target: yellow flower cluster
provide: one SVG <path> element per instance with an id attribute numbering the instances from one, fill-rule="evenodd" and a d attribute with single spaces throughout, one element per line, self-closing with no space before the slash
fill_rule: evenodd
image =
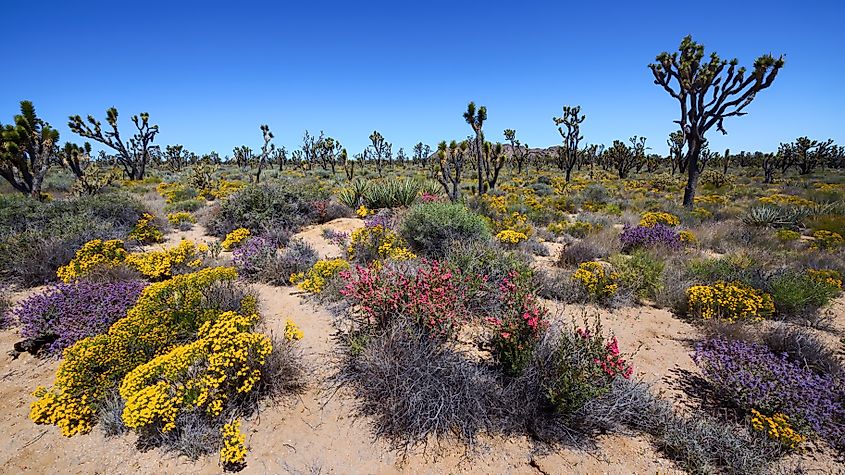
<path id="1" fill-rule="evenodd" d="M 153 281 L 163 280 L 171 277 L 175 268 L 181 265 L 185 265 L 189 268 L 195 268 L 200 266 L 202 262 L 198 246 L 190 240 L 182 240 L 177 246 L 159 251 L 152 251 L 137 253 L 132 253 L 127 256 L 125 263 Z"/>
<path id="2" fill-rule="evenodd" d="M 176 419 L 180 412 L 202 407 L 210 416 L 219 416 L 226 401 L 232 394 L 249 393 L 261 379 L 261 369 L 272 350 L 272 345 L 268 336 L 250 331 L 258 319 L 258 315 L 244 316 L 232 311 L 220 314 L 215 320 L 205 322 L 198 331 L 198 339 L 190 343 L 177 346 L 145 363 L 138 366 L 125 376 L 119 389 L 120 396 L 126 401 L 122 419 L 128 428 L 139 429 L 156 424 L 163 433 L 176 428 Z"/>
<path id="3" fill-rule="evenodd" d="M 374 213 L 362 204 L 359 207 L 356 211 L 356 215 L 360 218 L 364 218 Z"/>
<path id="4" fill-rule="evenodd" d="M 511 245 L 515 245 L 527 240 L 528 238 L 525 234 L 520 232 L 508 229 L 506 229 L 501 231 L 495 236 L 497 240 L 505 244 Z"/>
<path id="5" fill-rule="evenodd" d="M 66 283 L 70 282 L 86 274 L 95 268 L 101 266 L 111 266 L 118 265 L 124 262 L 128 254 L 124 247 L 123 241 L 119 240 L 112 240 L 104 241 L 96 239 L 86 243 L 75 253 L 75 257 L 66 265 L 60 267 L 57 271 L 57 277 Z"/>
<path id="6" fill-rule="evenodd" d="M 765 204 L 775 205 L 802 206 L 810 206 L 814 205 L 814 202 L 808 199 L 793 195 L 775 193 L 771 195 L 759 198 L 758 201 Z"/>
<path id="7" fill-rule="evenodd" d="M 245 446 L 245 437 L 240 430 L 240 420 L 237 419 L 230 423 L 224 424 L 221 430 L 221 434 L 223 442 L 223 446 L 220 451 L 220 461 L 222 465 L 239 464 L 244 462 L 246 456 L 247 450 Z"/>
<path id="8" fill-rule="evenodd" d="M 222 199 L 227 197 L 238 191 L 245 186 L 245 182 L 235 181 L 231 181 L 220 179 L 212 189 L 202 189 L 198 197 L 206 199 L 214 198 L 215 199 Z"/>
<path id="9" fill-rule="evenodd" d="M 154 216 L 148 213 L 144 213 L 139 219 L 131 232 L 128 236 L 142 243 L 157 243 L 163 241 L 163 233 L 153 224 Z"/>
<path id="10" fill-rule="evenodd" d="M 302 339 L 304 335 L 303 331 L 298 327 L 296 323 L 289 319 L 285 322 L 284 338 L 289 341 L 294 341 Z"/>
<path id="11" fill-rule="evenodd" d="M 697 238 L 693 232 L 688 230 L 682 230 L 678 232 L 681 243 L 688 245 L 692 245 L 697 243 Z"/>
<path id="12" fill-rule="evenodd" d="M 596 261 L 582 262 L 572 276 L 572 279 L 580 282 L 584 287 L 590 296 L 597 299 L 601 299 L 609 297 L 615 294 L 618 289 L 618 274 L 608 270 L 607 265 Z"/>
<path id="13" fill-rule="evenodd" d="M 728 199 L 726 196 L 715 194 L 711 194 L 707 195 L 700 195 L 694 197 L 694 204 L 711 205 L 724 205 L 728 203 Z"/>
<path id="14" fill-rule="evenodd" d="M 818 230 L 812 233 L 814 240 L 811 247 L 815 249 L 833 251 L 845 245 L 845 240 L 842 235 L 835 232 L 824 230 Z"/>
<path id="15" fill-rule="evenodd" d="M 181 211 L 173 213 L 168 213 L 167 218 L 169 223 L 174 225 L 178 225 L 185 222 L 192 223 L 196 223 L 196 219 L 190 212 L 184 211 Z"/>
<path id="16" fill-rule="evenodd" d="M 751 421 L 753 429 L 761 432 L 765 432 L 768 437 L 780 443 L 784 446 L 790 449 L 795 449 L 806 440 L 805 437 L 793 429 L 790 424 L 788 415 L 780 413 L 775 413 L 771 416 L 767 416 L 761 413 L 756 410 L 752 409 L 752 416 Z"/>
<path id="17" fill-rule="evenodd" d="M 312 268 L 305 272 L 293 274 L 290 279 L 291 283 L 295 284 L 301 289 L 308 292 L 316 293 L 320 293 L 323 289 L 328 281 L 340 272 L 349 268 L 351 264 L 343 259 L 331 259 L 329 260 L 320 260 L 316 262 Z"/>
<path id="18" fill-rule="evenodd" d="M 173 203 L 178 194 L 185 190 L 184 185 L 176 182 L 171 183 L 161 182 L 156 188 L 156 190 L 160 196 L 164 197 L 167 203 Z"/>
<path id="19" fill-rule="evenodd" d="M 646 212 L 642 214 L 639 226 L 648 227 L 653 227 L 657 224 L 661 224 L 669 226 L 678 226 L 680 222 L 679 218 L 671 213 L 663 212 Z"/>
<path id="20" fill-rule="evenodd" d="M 404 246 L 401 238 L 397 233 L 382 225 L 375 226 L 369 226 L 357 229 L 352 232 L 347 250 L 350 259 L 355 259 L 359 254 L 367 250 L 366 254 L 374 254 L 379 259 L 409 260 L 417 257 Z"/>
<path id="21" fill-rule="evenodd" d="M 705 220 L 713 217 L 713 213 L 709 210 L 705 208 L 701 207 L 697 207 L 692 210 L 690 214 L 698 219 Z"/>
<path id="22" fill-rule="evenodd" d="M 793 230 L 787 229 L 779 229 L 776 233 L 777 238 L 782 241 L 794 241 L 800 239 L 801 235 L 799 232 Z"/>
<path id="23" fill-rule="evenodd" d="M 223 312 L 205 307 L 207 288 L 235 280 L 237 275 L 233 268 L 208 268 L 189 274 L 179 275 L 167 281 L 152 284 L 143 290 L 136 304 L 128 310 L 127 315 L 113 324 L 106 333 L 80 340 L 65 350 L 52 388 L 39 388 L 34 395 L 38 398 L 31 406 L 30 418 L 36 423 L 58 425 L 67 436 L 90 431 L 96 416 L 95 409 L 120 383 L 129 372 L 158 355 L 165 354 L 207 322 L 213 321 Z M 256 312 L 257 304 L 253 296 L 242 301 L 240 311 L 249 314 Z"/>
<path id="24" fill-rule="evenodd" d="M 689 308 L 693 315 L 706 319 L 721 319 L 731 322 L 742 320 L 761 320 L 775 312 L 774 302 L 770 294 L 766 293 L 740 282 L 727 283 L 720 280 L 712 285 L 698 285 L 690 287 L 687 291 Z"/>
<path id="25" fill-rule="evenodd" d="M 830 269 L 808 269 L 807 274 L 812 280 L 823 283 L 837 289 L 841 290 L 843 285 L 842 275 L 838 271 Z"/>
<path id="26" fill-rule="evenodd" d="M 222 244 L 223 249 L 229 251 L 235 248 L 250 236 L 250 230 L 246 228 L 238 228 L 227 234 Z"/>

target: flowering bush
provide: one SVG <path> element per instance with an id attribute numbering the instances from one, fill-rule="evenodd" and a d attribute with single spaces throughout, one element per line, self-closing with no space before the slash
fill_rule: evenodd
<path id="1" fill-rule="evenodd" d="M 644 227 L 653 227 L 658 224 L 672 227 L 680 225 L 680 221 L 678 217 L 672 214 L 664 212 L 646 212 L 642 214 L 639 226 Z"/>
<path id="2" fill-rule="evenodd" d="M 295 274 L 290 277 L 290 281 L 301 289 L 313 293 L 321 293 L 328 281 L 336 276 L 342 271 L 348 269 L 350 265 L 349 262 L 343 259 L 332 259 L 328 260 L 318 260 L 308 271 Z"/>
<path id="3" fill-rule="evenodd" d="M 738 340 L 713 339 L 697 344 L 693 358 L 706 379 L 713 387 L 719 397 L 747 411 L 755 409 L 765 414 L 781 413 L 789 417 L 789 424 L 800 433 L 814 432 L 840 450 L 845 448 L 845 406 L 842 402 L 845 398 L 845 387 L 827 374 L 818 374 L 789 360 L 786 354 L 774 354 L 764 345 Z"/>
<path id="4" fill-rule="evenodd" d="M 350 243 L 346 249 L 350 260 L 364 263 L 374 260 L 381 259 L 408 260 L 417 257 L 409 251 L 398 234 L 379 221 L 367 222 L 367 225 L 352 232 Z"/>
<path id="5" fill-rule="evenodd" d="M 128 254 L 124 247 L 123 241 L 119 240 L 112 240 L 104 241 L 96 239 L 84 244 L 76 253 L 74 258 L 67 264 L 61 267 L 57 271 L 57 277 L 66 283 L 70 282 L 88 273 L 99 266 L 111 266 L 118 265 L 124 262 Z"/>
<path id="6" fill-rule="evenodd" d="M 232 231 L 226 235 L 224 240 L 222 244 L 223 249 L 229 251 L 233 249 L 239 245 L 250 236 L 250 231 L 246 228 L 239 228 Z"/>
<path id="7" fill-rule="evenodd" d="M 163 233 L 157 228 L 153 222 L 155 217 L 148 213 L 143 213 L 128 236 L 142 243 L 157 243 L 163 241 Z"/>
<path id="8" fill-rule="evenodd" d="M 685 245 L 693 245 L 697 242 L 697 238 L 693 232 L 688 230 L 681 230 L 678 234 L 680 242 Z"/>
<path id="9" fill-rule="evenodd" d="M 788 415 L 780 413 L 775 413 L 771 416 L 767 416 L 759 412 L 755 409 L 751 409 L 751 423 L 754 430 L 765 433 L 770 438 L 780 443 L 784 446 L 790 449 L 794 449 L 807 439 L 791 427 Z"/>
<path id="10" fill-rule="evenodd" d="M 827 285 L 832 288 L 842 290 L 843 281 L 842 276 L 838 271 L 830 269 L 808 269 L 806 272 L 810 279 Z"/>
<path id="11" fill-rule="evenodd" d="M 360 218 L 364 218 L 372 214 L 372 211 L 362 204 L 356 210 L 356 215 Z"/>
<path id="12" fill-rule="evenodd" d="M 511 245 L 515 245 L 527 240 L 528 238 L 523 232 L 515 231 L 510 229 L 506 229 L 501 231 L 495 236 L 498 241 L 504 244 Z"/>
<path id="13" fill-rule="evenodd" d="M 541 336 L 547 326 L 548 310 L 537 301 L 536 297 L 521 280 L 515 271 L 511 271 L 499 284 L 499 298 L 502 304 L 497 316 L 490 317 L 488 321 L 492 324 L 495 332 L 492 341 L 493 352 L 500 365 L 510 374 L 517 374 L 523 369 L 530 359 L 536 342 Z"/>
<path id="14" fill-rule="evenodd" d="M 38 399 L 31 405 L 30 417 L 35 423 L 57 425 L 65 436 L 89 432 L 95 420 L 97 407 L 116 389 L 127 374 L 156 355 L 165 354 L 177 344 L 193 338 L 204 323 L 216 320 L 223 311 L 210 306 L 205 292 L 216 285 L 235 280 L 236 274 L 233 268 L 210 268 L 151 285 L 143 290 L 136 304 L 128 310 L 126 316 L 113 324 L 107 333 L 79 340 L 64 351 L 64 358 L 56 373 L 56 378 L 52 388 L 39 387 L 34 394 Z M 240 306 L 243 313 L 254 314 L 255 306 L 254 297 L 242 300 Z"/>
<path id="15" fill-rule="evenodd" d="M 572 279 L 581 283 L 591 298 L 598 300 L 605 299 L 615 294 L 618 289 L 618 274 L 608 270 L 606 265 L 600 262 L 594 261 L 590 261 L 579 264 L 578 268 L 572 275 Z"/>
<path id="16" fill-rule="evenodd" d="M 152 281 L 159 281 L 172 277 L 176 271 L 198 268 L 202 262 L 202 256 L 205 252 L 206 247 L 196 244 L 189 240 L 182 240 L 177 246 L 159 251 L 152 251 L 128 254 L 125 261 L 126 265 L 137 270 Z"/>
<path id="17" fill-rule="evenodd" d="M 261 236 L 251 236 L 244 243 L 233 251 L 233 262 L 240 275 L 245 276 L 251 276 L 259 273 L 264 267 L 269 259 L 272 259 L 276 253 L 276 247 L 269 242 L 269 240 Z"/>
<path id="18" fill-rule="evenodd" d="M 845 246 L 845 238 L 841 235 L 835 232 L 824 230 L 819 230 L 812 233 L 813 241 L 811 247 L 815 249 L 833 251 Z"/>
<path id="19" fill-rule="evenodd" d="M 355 306 L 355 317 L 366 325 L 383 327 L 390 323 L 392 319 L 398 316 L 408 317 L 433 333 L 442 336 L 453 334 L 470 316 L 465 305 L 466 295 L 463 284 L 466 279 L 456 270 L 452 270 L 440 262 L 423 260 L 417 268 L 406 268 L 392 269 L 359 266 L 341 273 L 341 278 L 347 283 L 340 293 Z"/>
<path id="20" fill-rule="evenodd" d="M 348 244 L 350 237 L 349 233 L 338 231 L 332 229 L 324 228 L 322 231 L 322 237 L 339 247 L 345 248 Z"/>
<path id="21" fill-rule="evenodd" d="M 242 464 L 245 459 L 247 451 L 245 445 L 245 436 L 240 430 L 240 420 L 235 419 L 233 422 L 225 424 L 221 429 L 221 434 L 223 441 L 223 446 L 220 451 L 220 462 L 224 467 L 232 465 Z"/>
<path id="22" fill-rule="evenodd" d="M 296 324 L 296 323 L 289 319 L 287 319 L 285 324 L 284 333 L 284 338 L 288 341 L 294 341 L 299 340 L 303 338 L 304 334 L 300 328 Z"/>
<path id="23" fill-rule="evenodd" d="M 544 396 L 557 413 L 567 415 L 574 413 L 589 401 L 606 393 L 616 378 L 630 378 L 634 368 L 621 356 L 615 336 L 608 339 L 603 335 L 600 323 L 597 319 L 593 325 L 586 324 L 583 328 L 562 331 L 552 340 L 552 344 L 541 348 L 541 357 L 544 364 L 541 366 Z"/>
<path id="24" fill-rule="evenodd" d="M 196 219 L 190 212 L 184 211 L 180 211 L 176 212 L 167 214 L 167 219 L 170 224 L 180 226 L 184 224 L 192 224 L 196 223 Z"/>
<path id="25" fill-rule="evenodd" d="M 623 251 L 628 252 L 637 248 L 651 247 L 661 245 L 673 249 L 677 249 L 681 247 L 681 239 L 679 234 L 674 228 L 658 223 L 651 226 L 638 226 L 634 227 L 626 226 L 623 231 L 620 237 L 622 243 Z"/>
<path id="26" fill-rule="evenodd" d="M 77 341 L 92 336 L 104 333 L 112 323 L 126 315 L 126 311 L 135 303 L 146 283 L 137 281 L 96 283 L 81 281 L 68 284 L 60 284 L 49 287 L 43 293 L 32 296 L 20 303 L 13 313 L 21 324 L 21 336 L 25 338 L 39 338 L 53 340 L 43 348 L 50 354 L 57 354 Z"/>
<path id="27" fill-rule="evenodd" d="M 719 281 L 711 285 L 698 285 L 690 287 L 687 291 L 689 308 L 692 315 L 705 319 L 721 319 L 731 322 L 742 320 L 760 320 L 774 313 L 774 302 L 771 295 L 737 281 L 728 283 Z"/>
<path id="28" fill-rule="evenodd" d="M 783 228 L 776 231 L 776 236 L 779 240 L 787 242 L 790 241 L 795 241 L 800 239 L 801 235 L 799 232 L 789 229 Z"/>

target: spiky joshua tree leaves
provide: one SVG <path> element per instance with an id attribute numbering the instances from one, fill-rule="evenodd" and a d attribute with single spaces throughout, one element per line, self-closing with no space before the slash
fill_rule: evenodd
<path id="1" fill-rule="evenodd" d="M 685 157 L 688 179 L 684 194 L 683 203 L 685 207 L 692 208 L 698 179 L 701 171 L 698 167 L 701 150 L 705 142 L 705 133 L 714 126 L 724 134 L 724 118 L 745 115 L 744 109 L 752 102 L 758 92 L 769 87 L 784 64 L 783 56 L 776 58 L 769 54 L 756 58 L 751 71 L 738 66 L 738 59 L 722 60 L 714 51 L 708 60 L 704 59 L 704 46 L 694 41 L 691 36 L 686 36 L 681 42 L 678 53 L 663 52 L 656 57 L 656 62 L 649 65 L 655 79 L 654 83 L 664 88 L 680 104 L 680 118 L 677 122 L 684 134 L 687 151 Z"/>
<path id="2" fill-rule="evenodd" d="M 59 133 L 46 122 L 37 117 L 33 102 L 24 100 L 20 102 L 20 114 L 14 116 L 13 125 L 0 125 L 0 175 L 18 191 L 36 198 L 40 198 L 43 181 L 56 154 L 57 149 L 56 144 L 59 139 Z"/>
<path id="3" fill-rule="evenodd" d="M 468 102 L 467 110 L 463 115 L 464 119 L 471 127 L 475 134 L 475 143 L 474 150 L 476 155 L 477 165 L 477 179 L 478 193 L 482 195 L 485 191 L 483 172 L 483 146 L 484 138 L 482 129 L 483 125 L 487 118 L 487 110 L 485 106 L 480 106 L 476 111 L 476 106 L 474 102 Z"/>
<path id="4" fill-rule="evenodd" d="M 145 112 L 132 116 L 131 120 L 135 126 L 136 132 L 129 140 L 128 144 L 123 140 L 118 129 L 118 111 L 114 106 L 106 110 L 106 119 L 111 130 L 103 130 L 101 122 L 97 120 L 91 115 L 87 116 L 87 124 L 79 115 L 70 116 L 68 126 L 71 131 L 83 137 L 94 140 L 116 151 L 116 159 L 130 180 L 141 180 L 145 177 L 146 166 L 151 157 L 152 144 L 159 131 L 158 125 L 149 125 L 149 113 Z"/>

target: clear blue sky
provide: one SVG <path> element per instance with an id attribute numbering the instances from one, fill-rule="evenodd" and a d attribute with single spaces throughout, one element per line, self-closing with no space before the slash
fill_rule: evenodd
<path id="1" fill-rule="evenodd" d="M 469 99 L 487 106 L 489 118 L 485 128 L 488 140 L 503 140 L 502 129 L 513 127 L 529 146 L 549 146 L 559 141 L 551 118 L 566 104 L 581 105 L 588 118 L 581 128 L 588 143 L 605 143 L 643 134 L 656 152 L 665 153 L 665 139 L 678 115 L 678 104 L 656 85 L 647 66 L 661 50 L 675 50 L 686 33 L 723 55 L 749 65 L 761 53 L 786 54 L 786 65 L 771 88 L 758 95 L 747 116 L 726 121 L 727 137 L 711 131 L 712 148 L 773 150 L 778 143 L 803 135 L 845 143 L 845 35 L 841 30 L 845 9 L 838 1 L 704 2 L 368 2 L 172 2 L 127 2 L 5 2 L 2 11 L 3 64 L 0 79 L 0 121 L 9 123 L 21 99 L 33 100 L 39 113 L 60 130 L 63 140 L 83 141 L 67 130 L 67 116 L 92 114 L 103 120 L 106 107 L 117 106 L 125 135 L 131 129 L 130 115 L 146 110 L 161 129 L 156 144 L 181 143 L 193 151 L 228 153 L 242 143 L 258 149 L 261 123 L 269 123 L 279 145 L 298 146 L 304 130 L 323 131 L 339 139 L 353 154 L 363 149 L 374 128 L 406 152 L 419 140 L 434 146 L 439 140 L 464 137 L 471 132 L 461 116 Z"/>

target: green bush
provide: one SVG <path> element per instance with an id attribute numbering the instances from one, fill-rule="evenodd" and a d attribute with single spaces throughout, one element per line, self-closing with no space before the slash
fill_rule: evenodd
<path id="1" fill-rule="evenodd" d="M 201 200 L 197 199 L 189 199 L 185 200 L 177 201 L 165 205 L 165 211 L 169 213 L 182 211 L 193 212 L 198 210 L 204 206 L 205 202 Z"/>
<path id="2" fill-rule="evenodd" d="M 817 231 L 821 230 L 833 232 L 845 236 L 845 216 L 829 214 L 815 217 L 808 220 L 806 224 L 809 229 L 813 231 Z"/>
<path id="3" fill-rule="evenodd" d="M 836 286 L 822 280 L 814 279 L 806 273 L 794 271 L 787 271 L 771 279 L 768 286 L 767 291 L 772 295 L 777 313 L 783 317 L 801 316 L 809 314 L 826 305 L 839 294 L 840 289 Z"/>
<path id="4" fill-rule="evenodd" d="M 482 217 L 473 213 L 461 204 L 443 203 L 434 202 L 419 205 L 412 208 L 402 224 L 401 232 L 406 241 L 417 251 L 426 255 L 439 257 L 444 255 L 450 243 L 454 241 L 482 241 L 489 240 L 491 236 L 487 223 Z"/>
<path id="5" fill-rule="evenodd" d="M 246 228 L 256 235 L 270 229 L 286 229 L 295 230 L 315 220 L 318 212 L 312 203 L 320 197 L 300 187 L 294 187 L 285 182 L 281 186 L 257 185 L 248 186 L 226 198 L 211 215 L 207 225 L 209 232 L 217 237 L 223 237 L 234 229 Z"/>
<path id="6" fill-rule="evenodd" d="M 662 289 L 662 275 L 664 267 L 664 262 L 644 250 L 636 250 L 629 256 L 618 254 L 613 256 L 610 260 L 617 272 L 620 285 L 629 290 L 638 298 L 654 299 Z"/>

